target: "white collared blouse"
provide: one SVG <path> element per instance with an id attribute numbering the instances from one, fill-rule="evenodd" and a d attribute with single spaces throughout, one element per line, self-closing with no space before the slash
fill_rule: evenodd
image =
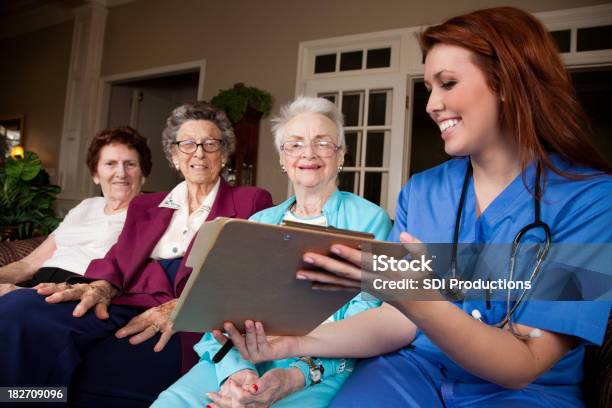
<path id="1" fill-rule="evenodd" d="M 151 258 L 156 259 L 171 259 L 182 257 L 185 253 L 191 241 L 209 214 L 218 192 L 220 184 L 219 178 L 207 196 L 203 199 L 199 208 L 189 215 L 188 189 L 185 181 L 178 184 L 164 199 L 159 205 L 159 207 L 175 209 L 170 224 L 154 248 L 151 254 Z"/>

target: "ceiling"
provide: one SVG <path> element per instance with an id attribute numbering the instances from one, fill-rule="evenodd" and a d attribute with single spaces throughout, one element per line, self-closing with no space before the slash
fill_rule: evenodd
<path id="1" fill-rule="evenodd" d="M 68 10 L 88 2 L 85 0 L 0 0 L 0 18 L 5 18 L 29 13 L 45 7 L 64 8 Z"/>
<path id="2" fill-rule="evenodd" d="M 74 9 L 87 4 L 96 4 L 102 7 L 110 8 L 135 1 L 136 0 L 0 0 L 0 40 L 6 39 L 62 23 L 74 19 Z"/>

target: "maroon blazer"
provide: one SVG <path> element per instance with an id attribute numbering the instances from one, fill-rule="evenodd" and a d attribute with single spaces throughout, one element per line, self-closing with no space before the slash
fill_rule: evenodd
<path id="1" fill-rule="evenodd" d="M 181 261 L 173 287 L 161 266 L 150 258 L 153 249 L 169 225 L 175 209 L 161 208 L 159 206 L 168 193 L 142 194 L 133 199 L 129 206 L 124 226 L 117 242 L 102 259 L 92 260 L 85 274 L 86 278 L 98 280 L 103 278 L 119 289 L 119 294 L 112 299 L 113 304 L 147 308 L 157 306 L 180 296 L 192 269 L 184 265 L 193 244 L 193 239 Z M 267 191 L 254 187 L 232 187 L 222 179 L 207 221 L 212 220 L 219 216 L 246 219 L 255 213 L 272 205 L 272 199 Z"/>
<path id="2" fill-rule="evenodd" d="M 131 306 L 141 308 L 150 308 L 179 297 L 192 270 L 185 265 L 194 240 L 190 244 L 178 269 L 174 285 L 171 284 L 165 272 L 159 264 L 149 257 L 153 249 L 169 225 L 175 210 L 158 206 L 168 194 L 164 192 L 141 195 L 133 199 L 129 206 L 124 226 L 116 244 L 112 247 L 103 259 L 93 260 L 88 267 L 84 277 L 88 280 L 107 280 L 120 290 L 112 300 L 112 304 Z M 222 179 L 218 192 L 207 221 L 212 220 L 219 216 L 246 219 L 256 212 L 272 206 L 272 199 L 267 191 L 254 187 L 232 187 Z M 187 372 L 197 361 L 198 356 L 192 349 L 203 334 L 194 333 L 180 333 L 183 372 Z"/>

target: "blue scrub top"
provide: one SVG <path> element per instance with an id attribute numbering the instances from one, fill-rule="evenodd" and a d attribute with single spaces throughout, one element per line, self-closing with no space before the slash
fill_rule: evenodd
<path id="1" fill-rule="evenodd" d="M 541 219 L 551 227 L 552 243 L 612 243 L 612 177 L 605 175 L 579 180 L 570 180 L 547 170 L 543 175 L 545 180 L 544 193 L 541 203 Z M 454 225 L 468 159 L 464 157 L 452 159 L 443 164 L 413 176 L 400 193 L 394 227 L 389 236 L 389 241 L 399 241 L 399 232 L 406 231 L 426 243 L 451 243 L 453 239 Z M 611 304 L 603 301 L 580 302 L 524 301 L 512 318 L 515 322 L 579 338 L 579 345 L 566 354 L 556 365 L 537 379 L 533 384 L 579 384 L 582 379 L 582 363 L 585 343 L 602 344 Z M 533 198 L 524 183 L 533 191 L 535 168 L 531 165 L 513 181 L 495 199 L 480 216 L 476 218 L 476 202 L 473 183 L 470 179 L 460 226 L 459 243 L 511 243 L 520 229 L 534 220 Z M 470 374 L 450 360 L 424 333 L 419 331 L 413 343 L 414 351 L 445 370 L 448 375 L 461 382 L 480 383 L 485 381 Z M 485 322 L 496 323 L 505 317 L 506 307 L 504 302 L 493 302 L 488 310 L 483 301 L 463 301 L 455 304 L 469 314 L 474 308 L 480 311 Z M 560 170 L 582 174 L 593 174 L 593 170 L 572 166 L 553 153 L 551 160 Z"/>

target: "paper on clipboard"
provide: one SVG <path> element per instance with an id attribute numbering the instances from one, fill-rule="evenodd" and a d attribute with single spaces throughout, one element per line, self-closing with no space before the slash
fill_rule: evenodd
<path id="1" fill-rule="evenodd" d="M 197 236 L 186 264 L 194 268 L 172 316 L 175 331 L 204 332 L 216 328 L 221 329 L 224 321 L 232 321 L 241 331 L 245 319 L 263 321 L 268 335 L 304 335 L 311 331 L 354 297 L 356 293 L 342 291 L 332 292 L 311 290 L 311 282 L 296 280 L 295 273 L 299 268 L 312 268 L 302 262 L 302 254 L 308 251 L 329 254 L 329 246 L 334 243 L 342 243 L 354 247 L 373 240 L 364 236 L 347 235 L 347 231 L 330 229 L 323 231 L 316 229 L 256 223 L 238 219 L 220 218 L 203 224 Z"/>

